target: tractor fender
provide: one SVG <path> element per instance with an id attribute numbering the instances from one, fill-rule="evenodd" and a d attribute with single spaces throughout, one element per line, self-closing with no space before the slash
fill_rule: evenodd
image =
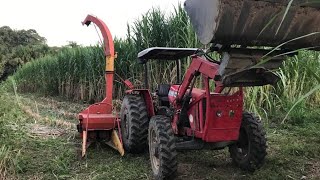
<path id="1" fill-rule="evenodd" d="M 147 89 L 130 89 L 132 90 L 128 90 L 127 89 L 126 94 L 140 94 L 143 98 L 145 102 L 147 109 L 148 116 L 149 120 L 153 115 L 154 117 L 155 113 L 152 97 L 150 91 Z"/>

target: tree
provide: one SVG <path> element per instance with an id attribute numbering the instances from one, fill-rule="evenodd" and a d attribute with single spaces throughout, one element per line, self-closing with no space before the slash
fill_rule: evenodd
<path id="1" fill-rule="evenodd" d="M 19 65 L 40 57 L 44 56 L 50 52 L 50 48 L 46 43 L 46 39 L 38 34 L 36 30 L 32 29 L 26 30 L 13 30 L 8 26 L 0 27 L 0 81 L 4 80 L 10 75 L 15 72 Z"/>

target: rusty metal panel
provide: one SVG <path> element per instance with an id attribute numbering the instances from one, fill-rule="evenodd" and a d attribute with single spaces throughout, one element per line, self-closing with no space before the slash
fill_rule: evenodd
<path id="1" fill-rule="evenodd" d="M 293 2 L 286 16 L 281 24 L 288 2 L 287 0 L 200 0 L 186 0 L 185 4 L 185 8 L 189 16 L 200 41 L 204 44 L 215 43 L 226 45 L 259 46 L 268 46 L 275 47 L 284 42 L 315 32 L 320 32 L 320 2 L 313 2 L 306 0 L 297 0 Z M 281 47 L 291 49 L 296 49 L 320 46 L 320 34 L 315 33 L 314 35 L 299 39 L 288 43 Z"/>

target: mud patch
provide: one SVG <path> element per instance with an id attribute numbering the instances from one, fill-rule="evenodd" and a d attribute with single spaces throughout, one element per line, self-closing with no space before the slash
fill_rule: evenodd
<path id="1" fill-rule="evenodd" d="M 320 161 L 316 161 L 308 164 L 309 166 L 309 167 L 308 170 L 309 168 L 308 175 L 306 177 L 310 179 L 320 179 Z"/>
<path id="2" fill-rule="evenodd" d="M 194 171 L 193 170 L 193 165 L 191 164 L 183 163 L 179 163 L 178 166 L 178 174 L 177 179 L 186 179 L 191 178 L 190 175 L 191 177 L 190 172 Z M 192 178 L 194 178 L 193 176 Z"/>

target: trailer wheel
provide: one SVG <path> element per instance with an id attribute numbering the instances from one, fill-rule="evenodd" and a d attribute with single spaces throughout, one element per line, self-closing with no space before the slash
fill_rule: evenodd
<path id="1" fill-rule="evenodd" d="M 122 104 L 120 113 L 121 123 L 121 131 L 123 143 L 125 150 L 131 153 L 140 153 L 144 151 L 147 147 L 148 124 L 149 122 L 147 114 L 147 111 L 145 103 L 143 99 L 140 95 L 128 95 L 124 97 Z"/>
<path id="2" fill-rule="evenodd" d="M 229 147 L 229 152 L 234 164 L 238 166 L 243 170 L 252 172 L 259 168 L 264 164 L 265 156 L 267 155 L 266 148 L 267 148 L 265 134 L 261 121 L 256 117 L 253 114 L 246 112 L 243 113 L 241 128 L 240 126 L 240 132 L 238 141 L 234 144 Z"/>
<path id="3" fill-rule="evenodd" d="M 175 144 L 174 134 L 171 126 L 171 122 L 169 118 L 165 116 L 161 115 L 157 115 L 152 117 L 150 121 L 149 128 L 148 136 L 149 140 L 149 150 L 151 166 L 153 171 L 153 175 L 156 180 L 171 179 L 175 177 L 177 170 L 177 154 Z"/>

